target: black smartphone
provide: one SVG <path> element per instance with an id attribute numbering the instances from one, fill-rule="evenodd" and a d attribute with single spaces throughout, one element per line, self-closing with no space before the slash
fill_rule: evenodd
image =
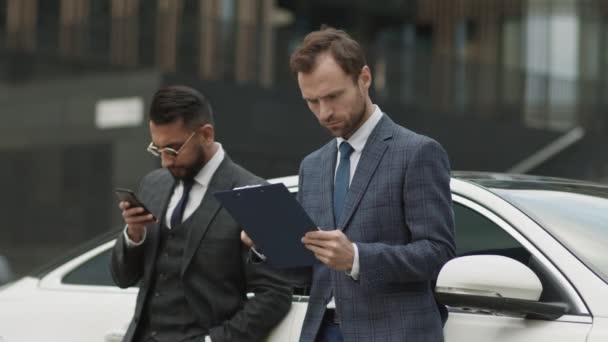
<path id="1" fill-rule="evenodd" d="M 130 203 L 131 207 L 142 207 L 145 212 L 141 214 L 152 214 L 143 204 L 140 200 L 138 200 L 135 194 L 132 190 L 124 188 L 115 188 L 114 191 L 118 197 L 120 201 L 125 201 Z M 156 216 L 155 218 L 153 214 L 153 220 L 156 220 Z"/>

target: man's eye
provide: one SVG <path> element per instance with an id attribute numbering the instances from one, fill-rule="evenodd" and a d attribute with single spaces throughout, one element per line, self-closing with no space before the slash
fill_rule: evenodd
<path id="1" fill-rule="evenodd" d="M 334 94 L 329 94 L 327 97 L 328 100 L 335 100 L 342 94 L 340 93 L 336 93 Z"/>

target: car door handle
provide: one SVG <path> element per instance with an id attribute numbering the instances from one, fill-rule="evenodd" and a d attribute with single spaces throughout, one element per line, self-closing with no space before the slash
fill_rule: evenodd
<path id="1" fill-rule="evenodd" d="M 125 332 L 124 330 L 114 330 L 106 333 L 104 337 L 104 342 L 120 342 L 123 340 Z"/>

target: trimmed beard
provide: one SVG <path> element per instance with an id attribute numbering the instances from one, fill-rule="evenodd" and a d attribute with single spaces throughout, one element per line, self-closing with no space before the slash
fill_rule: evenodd
<path id="1" fill-rule="evenodd" d="M 204 152 L 201 147 L 197 145 L 198 146 L 197 153 L 197 157 L 196 161 L 192 164 L 184 167 L 186 174 L 182 176 L 177 176 L 170 172 L 174 179 L 178 181 L 185 179 L 193 179 L 200 171 L 206 164 L 205 160 L 206 160 Z"/>

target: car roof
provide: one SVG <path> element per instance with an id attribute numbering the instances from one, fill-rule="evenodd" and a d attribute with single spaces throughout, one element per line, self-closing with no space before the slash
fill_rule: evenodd
<path id="1" fill-rule="evenodd" d="M 532 175 L 502 173 L 461 171 L 454 171 L 451 175 L 453 179 L 456 179 L 471 183 L 489 190 L 493 189 L 533 189 L 537 190 L 546 189 L 558 190 L 560 189 L 567 190 L 574 186 L 594 187 L 595 188 L 608 190 L 608 186 L 601 184 L 588 181 L 555 177 Z M 279 183 L 283 183 L 289 188 L 296 188 L 298 185 L 298 175 L 289 176 L 269 179 L 268 181 L 274 184 Z"/>
<path id="2" fill-rule="evenodd" d="M 564 191 L 569 192 L 575 189 L 587 189 L 593 192 L 608 193 L 608 186 L 603 184 L 582 180 L 532 175 L 482 172 L 475 172 L 457 171 L 452 173 L 453 178 L 474 184 L 492 191 L 497 189 L 506 190 L 543 190 Z"/>
<path id="3" fill-rule="evenodd" d="M 552 183 L 575 184 L 597 184 L 589 181 L 545 176 L 538 175 L 518 174 L 487 172 L 461 171 L 452 171 L 452 177 L 477 183 L 491 180 L 495 181 L 514 182 L 529 182 Z"/>

